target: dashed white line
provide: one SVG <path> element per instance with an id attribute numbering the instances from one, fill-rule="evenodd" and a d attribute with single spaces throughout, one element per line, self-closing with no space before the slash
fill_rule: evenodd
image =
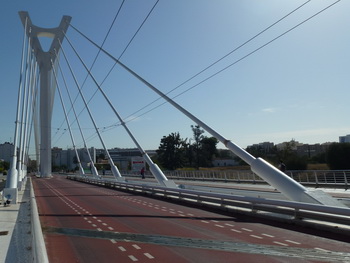
<path id="1" fill-rule="evenodd" d="M 267 237 L 274 238 L 275 236 L 263 233 L 262 234 L 262 235 Z"/>
<path id="2" fill-rule="evenodd" d="M 127 256 L 133 261 L 135 262 L 139 260 L 135 257 L 136 256 L 131 255 Z"/>
<path id="3" fill-rule="evenodd" d="M 204 223 L 210 223 L 208 221 L 202 220 L 200 221 Z"/>
<path id="4" fill-rule="evenodd" d="M 300 245 L 301 243 L 295 241 L 289 240 L 285 240 L 285 241 L 293 244 Z"/>
<path id="5" fill-rule="evenodd" d="M 137 250 L 141 249 L 138 245 L 134 244 L 132 245 L 135 249 L 139 249 Z"/>
<path id="6" fill-rule="evenodd" d="M 110 230 L 114 230 L 114 228 L 110 227 L 107 228 Z"/>
<path id="7" fill-rule="evenodd" d="M 316 247 L 314 248 L 317 250 L 319 250 L 325 252 L 331 252 L 328 250 Z"/>
<path id="8" fill-rule="evenodd" d="M 282 243 L 277 241 L 273 241 L 273 243 L 283 246 L 290 246 L 288 244 Z"/>
<path id="9" fill-rule="evenodd" d="M 117 241 L 113 239 L 110 239 L 110 240 L 113 244 L 117 243 Z"/>
<path id="10" fill-rule="evenodd" d="M 98 231 L 102 231 L 102 229 L 101 228 L 97 228 Z"/>
<path id="11" fill-rule="evenodd" d="M 226 223 L 225 224 L 225 225 L 230 227 L 234 227 L 234 225 Z"/>
<path id="12" fill-rule="evenodd" d="M 240 228 L 243 230 L 248 232 L 252 232 L 253 230 L 245 228 Z"/>
<path id="13" fill-rule="evenodd" d="M 234 229 L 232 229 L 230 230 L 238 233 L 243 233 L 241 231 Z"/>
<path id="14" fill-rule="evenodd" d="M 151 254 L 147 253 L 144 253 L 145 256 L 150 259 L 154 259 L 154 258 Z"/>
<path id="15" fill-rule="evenodd" d="M 224 228 L 224 226 L 216 224 L 214 225 L 221 228 Z"/>
<path id="16" fill-rule="evenodd" d="M 256 235 L 250 235 L 251 237 L 259 239 L 263 239 L 264 238 Z"/>
<path id="17" fill-rule="evenodd" d="M 127 251 L 126 250 L 124 247 L 120 246 L 117 246 L 119 247 L 117 248 L 123 252 Z"/>

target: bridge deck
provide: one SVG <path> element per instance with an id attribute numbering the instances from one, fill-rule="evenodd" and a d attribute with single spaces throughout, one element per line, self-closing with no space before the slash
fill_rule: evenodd
<path id="1" fill-rule="evenodd" d="M 167 202 L 146 197 L 67 180 L 62 176 L 56 176 L 50 179 L 33 178 L 33 184 L 35 191 L 50 262 L 187 262 L 286 262 L 346 262 L 350 254 L 350 245 L 345 238 L 327 233 L 269 221 L 255 219 L 229 214 L 219 214 L 214 212 Z"/>

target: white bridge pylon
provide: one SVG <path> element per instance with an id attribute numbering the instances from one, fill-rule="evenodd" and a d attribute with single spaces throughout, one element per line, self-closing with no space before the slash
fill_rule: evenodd
<path id="1" fill-rule="evenodd" d="M 52 61 L 55 62 L 60 48 L 59 42 L 62 42 L 69 25 L 71 18 L 70 16 L 63 16 L 60 25 L 56 28 L 44 28 L 33 25 L 29 16 L 28 12 L 20 11 L 19 15 L 24 26 L 28 37 L 30 40 L 30 44 L 39 67 L 40 85 L 40 111 L 39 125 L 35 125 L 34 130 L 35 134 L 40 133 L 40 142 L 36 143 L 36 146 L 40 145 L 40 173 L 41 177 L 50 177 L 52 169 L 51 164 L 51 129 L 52 111 L 56 85 L 52 78 L 53 74 Z M 44 51 L 41 45 L 38 37 L 48 37 L 53 39 L 50 48 L 47 52 Z M 40 131 L 36 129 L 40 126 Z"/>

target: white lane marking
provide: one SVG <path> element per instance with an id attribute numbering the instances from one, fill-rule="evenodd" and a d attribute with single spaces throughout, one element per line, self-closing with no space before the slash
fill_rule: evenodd
<path id="1" fill-rule="evenodd" d="M 102 231 L 102 229 L 98 228 L 97 229 L 98 231 Z"/>
<path id="2" fill-rule="evenodd" d="M 86 221 L 91 224 L 93 222 L 91 221 Z"/>
<path id="3" fill-rule="evenodd" d="M 178 215 L 184 217 L 187 215 L 181 214 Z"/>
<path id="4" fill-rule="evenodd" d="M 96 221 L 101 222 L 103 221 L 98 219 L 98 220 Z"/>
<path id="5" fill-rule="evenodd" d="M 204 223 L 210 223 L 208 221 L 202 220 L 200 221 Z"/>
<path id="6" fill-rule="evenodd" d="M 93 219 L 97 219 L 97 217 L 93 216 Z"/>
<path id="7" fill-rule="evenodd" d="M 216 224 L 214 225 L 221 228 L 224 228 L 224 226 Z"/>
<path id="8" fill-rule="evenodd" d="M 117 246 L 119 247 L 117 248 L 123 252 L 127 251 L 126 250 L 124 247 L 120 246 Z"/>
<path id="9" fill-rule="evenodd" d="M 185 213 L 182 211 L 178 211 L 178 213 Z"/>
<path id="10" fill-rule="evenodd" d="M 241 231 L 234 229 L 232 229 L 230 230 L 238 233 L 243 233 Z"/>
<path id="11" fill-rule="evenodd" d="M 211 219 L 212 222 L 217 223 L 220 221 L 212 220 Z"/>
<path id="12" fill-rule="evenodd" d="M 92 225 L 93 227 L 97 227 L 97 225 L 93 224 Z"/>
<path id="13" fill-rule="evenodd" d="M 295 241 L 289 240 L 285 240 L 285 241 L 293 244 L 300 245 L 301 243 Z"/>
<path id="14" fill-rule="evenodd" d="M 147 253 L 144 253 L 144 254 L 147 258 L 152 259 L 154 258 L 151 254 Z"/>
<path id="15" fill-rule="evenodd" d="M 194 214 L 189 213 L 186 215 L 190 216 L 194 216 Z"/>
<path id="16" fill-rule="evenodd" d="M 264 238 L 256 235 L 250 235 L 251 237 L 259 239 L 263 239 Z"/>
<path id="17" fill-rule="evenodd" d="M 169 212 L 172 214 L 177 214 L 175 212 L 171 211 Z"/>
<path id="18" fill-rule="evenodd" d="M 107 228 L 110 230 L 114 230 L 114 228 L 110 227 Z"/>
<path id="19" fill-rule="evenodd" d="M 245 228 L 240 228 L 243 230 L 249 232 L 253 232 L 253 230 Z"/>
<path id="20" fill-rule="evenodd" d="M 134 244 L 132 246 L 136 249 L 141 249 L 138 245 Z"/>
<path id="21" fill-rule="evenodd" d="M 331 252 L 331 251 L 324 249 L 316 247 L 314 248 L 317 250 L 319 250 L 325 252 Z"/>
<path id="22" fill-rule="evenodd" d="M 275 236 L 263 233 L 262 234 L 262 235 L 267 237 L 274 238 Z"/>
<path id="23" fill-rule="evenodd" d="M 136 256 L 131 255 L 127 256 L 133 261 L 135 262 L 139 260 L 135 257 Z"/>
<path id="24" fill-rule="evenodd" d="M 234 227 L 234 225 L 226 223 L 225 224 L 225 225 L 230 227 Z"/>
<path id="25" fill-rule="evenodd" d="M 117 243 L 117 241 L 113 239 L 110 239 L 110 240 L 113 244 Z"/>
<path id="26" fill-rule="evenodd" d="M 288 244 L 282 243 L 281 242 L 273 241 L 273 243 L 283 246 L 290 246 Z"/>
<path id="27" fill-rule="evenodd" d="M 107 224 L 106 223 L 102 223 L 102 225 L 107 226 Z"/>

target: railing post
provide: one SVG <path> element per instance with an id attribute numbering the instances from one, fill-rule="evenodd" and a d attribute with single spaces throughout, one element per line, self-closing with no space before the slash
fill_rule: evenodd
<path id="1" fill-rule="evenodd" d="M 315 178 L 316 188 L 318 188 L 318 176 L 316 171 L 314 171 Z"/>
<path id="2" fill-rule="evenodd" d="M 348 184 L 347 180 L 346 171 L 343 171 L 344 177 L 345 187 L 346 191 L 348 188 Z"/>

